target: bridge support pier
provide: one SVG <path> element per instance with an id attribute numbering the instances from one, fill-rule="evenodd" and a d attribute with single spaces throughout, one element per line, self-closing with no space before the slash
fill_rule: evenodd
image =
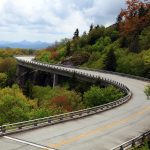
<path id="1" fill-rule="evenodd" d="M 58 75 L 57 74 L 53 74 L 53 87 L 55 87 L 57 85 L 58 81 Z"/>
<path id="2" fill-rule="evenodd" d="M 16 76 L 17 83 L 21 86 L 23 86 L 25 84 L 26 78 L 28 75 L 29 71 L 30 70 L 24 67 L 19 65 L 17 65 Z"/>

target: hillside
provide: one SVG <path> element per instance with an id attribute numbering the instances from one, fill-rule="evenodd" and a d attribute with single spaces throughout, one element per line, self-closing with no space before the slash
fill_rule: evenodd
<path id="1" fill-rule="evenodd" d="M 106 28 L 106 27 L 98 25 L 91 25 L 88 33 L 84 32 L 81 36 L 78 29 L 76 29 L 73 35 L 73 39 L 64 39 L 58 44 L 38 52 L 35 59 L 42 61 L 50 63 L 60 63 L 66 65 L 85 67 L 99 69 L 103 69 L 111 71 L 115 71 L 150 78 L 150 5 L 147 1 L 143 2 L 136 1 L 132 0 L 134 1 L 127 2 L 127 9 L 122 10 L 118 15 L 116 24 Z"/>
<path id="2" fill-rule="evenodd" d="M 43 117 L 73 111 L 103 104 L 116 100 L 124 96 L 126 94 L 112 86 L 107 86 L 101 85 L 99 81 L 97 81 L 93 84 L 82 81 L 77 81 L 75 76 L 69 79 L 63 78 L 60 81 L 58 87 L 52 88 L 52 84 L 51 79 L 47 73 L 48 80 L 44 82 L 45 76 L 41 75 L 45 73 L 31 71 L 29 76 L 28 72 L 19 76 L 21 80 L 25 79 L 25 83 L 21 86 L 16 85 L 19 79 L 16 75 L 17 64 L 15 59 L 12 57 L 15 55 L 36 55 L 36 59 L 39 61 L 55 64 L 61 64 L 65 65 L 102 69 L 113 71 L 122 72 L 130 74 L 142 76 L 150 78 L 150 6 L 147 2 L 142 3 L 136 0 L 131 0 L 135 3 L 127 3 L 127 9 L 121 11 L 117 18 L 117 23 L 107 28 L 99 25 L 91 25 L 88 32 L 80 33 L 80 29 L 76 29 L 73 35 L 72 39 L 64 39 L 60 42 L 43 50 L 37 51 L 22 49 L 9 49 L 11 48 L 0 49 L 0 114 L 3 114 L 0 119 L 0 125 L 10 123 Z M 149 98 L 149 86 L 145 89 L 145 93 Z M 33 75 L 34 76 L 34 80 L 29 77 Z M 29 42 L 23 41 L 27 43 Z"/>

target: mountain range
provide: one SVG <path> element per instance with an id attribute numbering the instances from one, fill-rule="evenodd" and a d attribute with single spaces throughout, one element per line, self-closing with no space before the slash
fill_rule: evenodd
<path id="1" fill-rule="evenodd" d="M 16 42 L 4 41 L 0 41 L 0 48 L 9 48 L 7 47 L 12 48 L 16 48 L 31 49 L 40 49 L 45 48 L 51 45 L 51 43 L 44 42 L 38 41 L 32 42 L 24 40 L 25 41 Z"/>

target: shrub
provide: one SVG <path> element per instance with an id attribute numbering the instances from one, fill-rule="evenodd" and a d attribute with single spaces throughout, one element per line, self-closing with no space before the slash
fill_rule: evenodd
<path id="1" fill-rule="evenodd" d="M 22 92 L 17 85 L 15 85 L 11 88 L 5 88 L 0 90 L 0 125 L 7 123 L 12 123 L 27 120 L 29 119 L 28 114 L 28 113 L 30 110 L 30 106 L 26 98 L 22 93 Z"/>
<path id="2" fill-rule="evenodd" d="M 53 109 L 55 106 L 57 110 L 57 108 L 61 108 L 65 111 L 69 111 L 76 110 L 83 108 L 83 105 L 81 100 L 81 96 L 77 93 L 74 91 L 70 91 L 63 88 L 58 87 L 52 88 L 48 86 L 46 87 L 34 86 L 33 89 L 33 98 L 37 99 L 38 103 L 38 106 L 42 108 L 51 108 L 51 105 Z"/>
<path id="3" fill-rule="evenodd" d="M 0 73 L 0 87 L 4 87 L 6 84 L 7 78 L 7 74 L 3 73 Z"/>
<path id="4" fill-rule="evenodd" d="M 57 108 L 46 109 L 48 108 L 39 108 L 37 109 L 33 109 L 29 114 L 30 119 L 36 119 L 45 117 L 52 116 L 57 114 L 64 113 L 64 110 L 60 108 L 55 109 Z"/>
<path id="5" fill-rule="evenodd" d="M 148 99 L 150 98 L 150 85 L 148 85 L 146 86 L 144 91 Z"/>
<path id="6" fill-rule="evenodd" d="M 14 82 L 15 80 L 16 66 L 16 60 L 12 58 L 2 58 L 4 59 L 0 59 L 0 72 L 6 73 L 7 75 L 7 85 L 11 86 Z"/>
<path id="7" fill-rule="evenodd" d="M 96 106 L 110 102 L 118 99 L 122 97 L 123 97 L 124 93 L 123 93 L 114 87 L 113 86 L 109 86 L 105 88 L 100 88 L 96 86 L 92 86 L 91 89 L 84 93 L 84 102 L 87 107 L 91 107 Z"/>

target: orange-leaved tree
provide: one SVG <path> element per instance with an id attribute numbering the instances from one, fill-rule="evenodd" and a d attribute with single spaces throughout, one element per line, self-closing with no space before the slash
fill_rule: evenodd
<path id="1" fill-rule="evenodd" d="M 122 9 L 118 17 L 118 22 L 119 30 L 122 36 L 128 36 L 129 34 L 133 34 L 140 33 L 144 27 L 150 25 L 150 2 L 149 4 L 148 0 L 144 0 L 144 2 L 143 2 L 139 0 L 127 0 L 126 3 L 127 3 L 127 7 L 126 9 Z"/>
<path id="2" fill-rule="evenodd" d="M 55 96 L 57 97 L 53 97 L 51 100 L 52 105 L 56 106 L 57 108 L 60 107 L 61 107 L 67 111 L 72 111 L 71 105 L 68 100 L 66 96 Z"/>
<path id="3" fill-rule="evenodd" d="M 139 0 L 126 0 L 127 6 L 127 8 L 126 9 L 122 9 L 118 17 L 117 23 L 118 29 L 122 38 L 122 43 L 121 45 L 129 48 L 130 51 L 138 53 L 140 49 L 139 40 L 139 36 L 143 29 L 148 26 L 150 25 L 150 4 L 148 1 L 148 0 L 141 1 Z"/>

